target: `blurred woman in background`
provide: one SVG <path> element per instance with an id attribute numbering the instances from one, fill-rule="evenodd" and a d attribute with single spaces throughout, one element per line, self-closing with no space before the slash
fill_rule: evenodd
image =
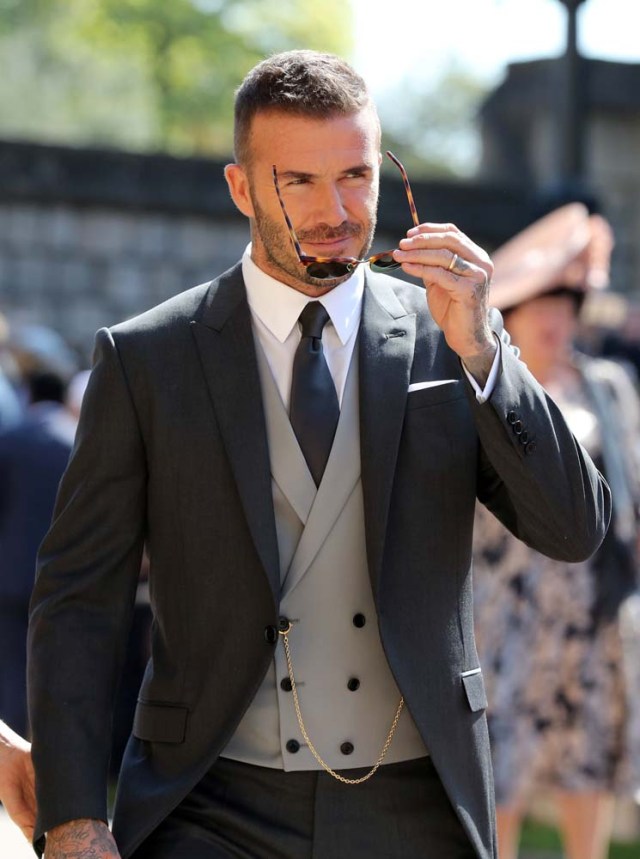
<path id="1" fill-rule="evenodd" d="M 608 223 L 579 204 L 568 205 L 541 219 L 495 253 L 491 303 L 503 311 L 506 327 L 529 369 L 557 403 L 578 440 L 586 447 L 612 486 L 614 509 L 612 524 L 601 550 L 586 563 L 568 564 L 542 557 L 509 534 L 486 509 L 478 506 L 474 552 L 478 644 L 487 684 L 497 800 L 499 853 L 501 859 L 517 857 L 521 820 L 534 791 L 553 791 L 568 859 L 606 859 L 612 827 L 615 794 L 638 789 L 640 760 L 640 620 L 636 596 L 638 503 L 640 499 L 640 407 L 634 383 L 621 365 L 576 353 L 574 343 L 580 311 L 588 291 L 606 286 L 613 238 Z M 514 413 L 510 421 L 516 447 L 525 456 L 528 443 L 535 442 Z"/>

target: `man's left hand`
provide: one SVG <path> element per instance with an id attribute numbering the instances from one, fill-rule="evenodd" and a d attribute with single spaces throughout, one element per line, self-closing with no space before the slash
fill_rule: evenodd
<path id="1" fill-rule="evenodd" d="M 489 370 L 497 347 L 488 323 L 488 307 L 489 285 L 494 266 L 487 253 L 452 224 L 440 224 L 424 223 L 408 231 L 407 238 L 402 240 L 394 256 L 407 274 L 422 279 L 427 291 L 427 299 L 432 316 L 443 332 L 448 344 L 460 357 L 469 371 L 477 378 Z"/>

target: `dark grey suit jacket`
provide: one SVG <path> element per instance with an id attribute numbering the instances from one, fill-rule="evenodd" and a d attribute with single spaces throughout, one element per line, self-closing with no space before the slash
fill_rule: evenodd
<path id="1" fill-rule="evenodd" d="M 154 622 L 152 656 L 141 690 L 132 739 L 125 754 L 114 819 L 114 834 L 125 859 L 207 771 L 232 734 L 267 670 L 277 639 L 279 566 L 264 418 L 250 316 L 239 265 L 210 284 L 190 290 L 137 318 L 97 334 L 95 367 L 85 399 L 76 446 L 60 492 L 54 525 L 43 545 L 30 627 L 30 699 L 39 807 L 36 836 L 70 818 L 104 818 L 111 708 L 133 603 L 143 543 L 148 542 Z M 394 675 L 479 858 L 495 857 L 492 782 L 481 674 L 460 675 L 476 667 L 470 574 L 472 521 L 476 494 L 523 540 L 553 557 L 574 561 L 590 556 L 603 538 L 609 515 L 609 490 L 552 403 L 509 349 L 504 349 L 500 376 L 490 402 L 479 406 L 456 358 L 428 313 L 423 289 L 368 272 L 359 342 L 361 453 L 368 558 L 383 644 Z M 407 394 L 410 382 L 456 378 L 456 383 Z"/>

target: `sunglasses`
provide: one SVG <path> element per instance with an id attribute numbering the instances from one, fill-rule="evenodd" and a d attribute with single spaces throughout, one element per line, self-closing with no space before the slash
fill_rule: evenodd
<path id="1" fill-rule="evenodd" d="M 276 192 L 289 232 L 291 239 L 300 262 L 306 269 L 308 274 L 315 279 L 321 280 L 339 278 L 349 274 L 359 265 L 368 263 L 374 271 L 388 271 L 399 268 L 401 264 L 393 258 L 393 250 L 378 253 L 365 259 L 359 259 L 352 257 L 344 257 L 330 258 L 311 256 L 304 254 L 284 204 L 279 186 L 276 166 L 273 164 L 273 179 Z M 413 196 L 405 169 L 401 163 L 391 152 L 387 150 L 386 154 L 397 167 L 401 173 L 414 225 L 419 226 L 419 220 Z"/>

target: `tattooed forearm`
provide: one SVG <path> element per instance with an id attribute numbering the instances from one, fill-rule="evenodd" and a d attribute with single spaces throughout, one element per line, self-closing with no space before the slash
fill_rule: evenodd
<path id="1" fill-rule="evenodd" d="M 484 388 L 488 380 L 495 356 L 497 347 L 494 341 L 494 345 L 488 349 L 486 353 L 473 356 L 467 356 L 462 359 L 465 367 L 474 378 L 481 388 Z"/>
<path id="2" fill-rule="evenodd" d="M 486 279 L 485 281 L 474 285 L 473 294 L 476 305 L 473 324 L 473 338 L 478 347 L 477 354 L 463 356 L 463 362 L 465 366 L 481 387 L 485 385 L 488 379 L 495 356 L 497 346 L 489 325 L 487 311 L 487 300 L 488 284 Z"/>
<path id="3" fill-rule="evenodd" d="M 44 859 L 121 859 L 112 835 L 104 822 L 96 820 L 77 820 L 60 826 L 48 833 Z"/>

